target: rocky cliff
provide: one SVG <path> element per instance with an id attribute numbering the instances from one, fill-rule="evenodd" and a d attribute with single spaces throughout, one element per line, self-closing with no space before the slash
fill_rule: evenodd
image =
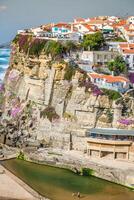
<path id="1" fill-rule="evenodd" d="M 0 101 L 1 109 L 1 122 L 0 124 L 1 128 L 0 132 L 1 136 L 0 138 L 4 143 L 17 145 L 21 145 L 30 143 L 34 145 L 39 143 L 43 145 L 58 147 L 66 149 L 72 149 L 85 150 L 86 146 L 86 131 L 94 127 L 100 127 L 111 128 L 109 127 L 128 129 L 133 129 L 134 127 L 133 121 L 134 117 L 134 94 L 133 90 L 118 99 L 114 100 L 107 94 L 101 91 L 91 84 L 87 74 L 77 67 L 66 61 L 62 58 L 54 59 L 51 55 L 41 51 L 39 55 L 31 55 L 20 48 L 18 43 L 16 41 L 12 46 L 12 51 L 10 64 L 5 77 L 4 85 L 1 86 L 1 97 Z M 121 120 L 125 120 L 132 123 L 122 123 Z"/>

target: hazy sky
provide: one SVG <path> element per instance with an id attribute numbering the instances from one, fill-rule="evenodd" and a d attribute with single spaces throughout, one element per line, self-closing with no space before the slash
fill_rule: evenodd
<path id="1" fill-rule="evenodd" d="M 62 21 L 71 21 L 75 17 L 88 17 L 98 15 L 119 15 L 124 16 L 128 13 L 130 15 L 134 15 L 134 0 L 0 0 L 0 43 L 6 42 L 13 38 L 17 30 L 43 24 L 44 23 Z"/>

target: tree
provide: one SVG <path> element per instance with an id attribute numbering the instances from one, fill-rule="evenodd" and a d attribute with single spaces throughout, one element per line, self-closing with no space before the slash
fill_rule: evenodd
<path id="1" fill-rule="evenodd" d="M 63 54 L 64 50 L 63 45 L 61 43 L 54 41 L 48 41 L 45 46 L 45 52 L 48 56 L 50 54 L 54 60 L 58 58 L 61 58 Z"/>
<path id="2" fill-rule="evenodd" d="M 74 51 L 78 49 L 78 47 L 75 43 L 71 41 L 67 41 L 65 44 L 65 50 L 68 54 L 69 52 L 69 56 L 73 50 Z"/>
<path id="3" fill-rule="evenodd" d="M 119 55 L 120 56 L 116 56 L 116 58 L 108 63 L 108 66 L 109 70 L 114 72 L 115 74 L 116 75 L 120 75 L 118 74 L 127 72 L 127 67 L 126 63 L 123 58 L 123 57 Z"/>
<path id="4" fill-rule="evenodd" d="M 96 32 L 98 33 L 85 35 L 83 40 L 82 45 L 86 51 L 87 49 L 88 51 L 89 46 L 90 48 L 90 50 L 98 50 L 102 47 L 104 46 L 105 42 L 103 35 L 101 32 Z"/>

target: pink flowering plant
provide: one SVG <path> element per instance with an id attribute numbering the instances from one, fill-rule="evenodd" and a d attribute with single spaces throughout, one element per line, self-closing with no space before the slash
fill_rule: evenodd
<path id="1" fill-rule="evenodd" d="M 28 50 L 28 47 L 29 43 L 28 45 L 29 36 L 27 35 L 19 35 L 18 43 L 19 45 L 20 50 L 23 50 L 26 54 Z"/>
<path id="2" fill-rule="evenodd" d="M 118 120 L 119 123 L 124 125 L 128 125 L 126 126 L 134 124 L 134 120 L 128 119 L 122 119 Z"/>
<path id="3" fill-rule="evenodd" d="M 0 83 L 0 93 L 4 92 L 5 88 L 4 89 L 4 84 Z"/>
<path id="4" fill-rule="evenodd" d="M 17 81 L 19 77 L 19 73 L 15 70 L 13 71 L 11 71 L 8 77 L 8 80 L 12 82 L 13 81 Z"/>
<path id="5" fill-rule="evenodd" d="M 98 96 L 103 94 L 103 92 L 96 86 L 95 86 L 92 91 L 94 96 Z"/>
<path id="6" fill-rule="evenodd" d="M 103 92 L 95 85 L 90 82 L 90 80 L 83 80 L 83 81 L 79 83 L 79 87 L 85 87 L 87 92 L 89 88 L 90 89 L 91 89 L 92 92 L 94 96 L 104 95 L 103 94 Z"/>
<path id="7" fill-rule="evenodd" d="M 21 112 L 22 111 L 20 106 L 16 106 L 12 108 L 10 112 L 11 116 L 14 118 L 18 116 L 19 116 L 19 115 Z"/>

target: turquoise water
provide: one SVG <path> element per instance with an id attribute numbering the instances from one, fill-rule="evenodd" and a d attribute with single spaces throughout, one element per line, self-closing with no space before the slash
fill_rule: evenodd
<path id="1" fill-rule="evenodd" d="M 0 81 L 3 80 L 7 67 L 8 68 L 10 57 L 10 49 L 0 49 Z"/>
<path id="2" fill-rule="evenodd" d="M 6 161 L 2 164 L 17 176 L 20 178 L 38 192 L 44 196 L 48 197 L 52 200 L 70 200 L 79 199 L 76 197 L 72 197 L 72 193 L 75 193 L 80 192 L 81 194 L 81 199 L 86 200 L 134 200 L 134 194 L 131 190 L 126 188 L 106 181 L 93 177 L 85 177 L 79 176 L 70 171 L 53 167 L 52 167 L 41 165 L 30 163 L 16 159 L 17 160 L 13 159 L 13 160 Z"/>

